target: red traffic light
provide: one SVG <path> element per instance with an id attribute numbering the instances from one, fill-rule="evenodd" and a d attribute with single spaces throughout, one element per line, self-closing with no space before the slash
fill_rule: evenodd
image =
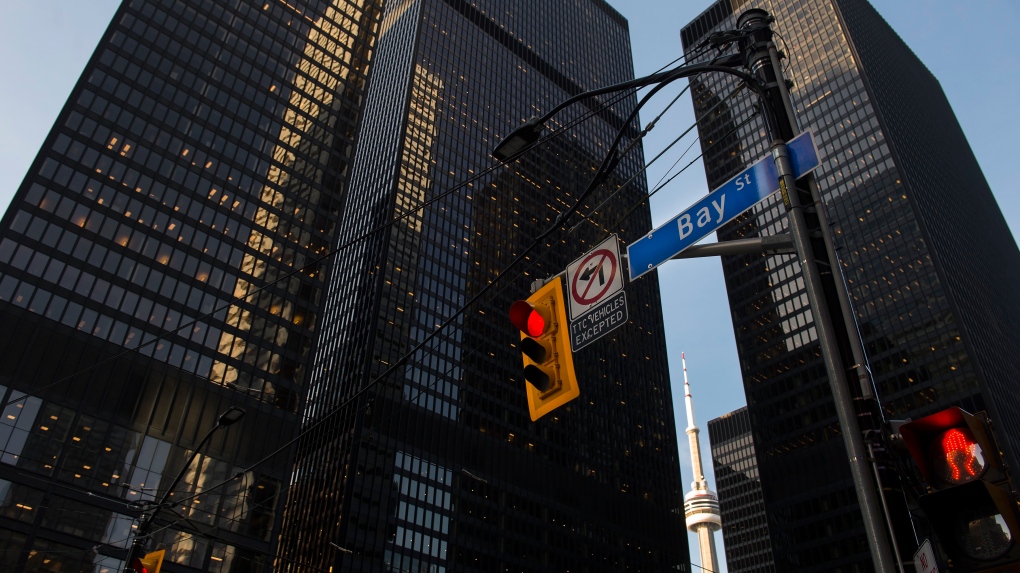
<path id="1" fill-rule="evenodd" d="M 538 337 L 545 333 L 548 321 L 532 304 L 524 300 L 518 300 L 510 307 L 509 316 L 512 324 L 522 332 L 531 337 Z"/>
<path id="2" fill-rule="evenodd" d="M 529 409 L 532 421 L 536 421 L 542 416 L 579 396 L 579 392 L 568 335 L 568 322 L 563 291 L 563 280 L 560 275 L 552 278 L 525 300 L 519 300 L 512 304 L 509 311 L 509 317 L 512 323 L 520 332 L 524 376 Z"/>

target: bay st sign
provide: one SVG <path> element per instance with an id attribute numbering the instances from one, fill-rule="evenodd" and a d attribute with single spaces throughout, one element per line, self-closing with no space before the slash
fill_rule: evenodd
<path id="1" fill-rule="evenodd" d="M 632 243 L 627 247 L 630 281 L 635 280 L 691 246 L 747 210 L 779 189 L 779 180 L 772 155 L 767 155 L 714 190 L 668 222 Z M 787 143 L 794 177 L 799 178 L 819 165 L 819 157 L 811 132 L 805 131 Z"/>

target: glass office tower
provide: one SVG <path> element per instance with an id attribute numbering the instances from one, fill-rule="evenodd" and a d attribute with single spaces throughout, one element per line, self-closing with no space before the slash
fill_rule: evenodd
<path id="1" fill-rule="evenodd" d="M 642 168 L 640 145 L 624 156 L 612 179 L 582 205 L 574 231 L 555 233 L 505 276 L 506 268 L 584 189 L 617 129 L 630 144 L 639 128 L 624 121 L 636 98 L 591 100 L 564 112 L 549 125 L 559 135 L 512 165 L 492 170 L 491 147 L 521 121 L 576 93 L 632 78 L 626 22 L 601 0 L 566 0 L 523 6 L 461 0 L 388 2 L 361 0 L 262 1 L 126 0 L 118 11 L 0 225 L 0 450 L 0 569 L 15 571 L 119 571 L 139 502 L 160 498 L 222 412 L 233 405 L 248 411 L 241 423 L 216 433 L 173 491 L 180 505 L 160 512 L 149 548 L 166 547 L 165 571 L 372 570 L 687 570 L 678 460 L 657 284 L 651 276 L 629 290 L 631 324 L 576 354 L 583 397 L 534 424 L 528 417 L 517 337 L 505 316 L 511 301 L 527 296 L 531 280 L 552 275 L 614 231 L 628 241 L 651 226 L 647 207 L 628 213 L 648 192 L 640 175 L 603 206 L 595 207 Z M 398 359 L 498 276 L 497 286 L 406 362 Z M 289 443 L 303 425 L 309 430 L 294 473 Z"/>
<path id="2" fill-rule="evenodd" d="M 389 3 L 383 16 L 361 139 L 352 167 L 352 183 L 339 225 L 343 249 L 336 257 L 311 383 L 306 426 L 284 518 L 280 565 L 288 570 L 381 571 L 689 571 L 676 439 L 656 278 L 627 286 L 631 323 L 574 355 L 582 396 L 534 423 L 528 413 L 518 335 L 506 315 L 513 300 L 528 297 L 530 282 L 562 272 L 568 263 L 613 233 L 631 241 L 651 227 L 648 206 L 626 216 L 648 193 L 642 175 L 601 208 L 594 208 L 643 166 L 640 146 L 624 156 L 612 179 L 593 195 L 567 224 L 577 230 L 553 234 L 516 267 L 508 266 L 580 196 L 618 130 L 625 130 L 624 146 L 636 136 L 639 124 L 624 122 L 637 99 L 600 98 L 570 107 L 548 124 L 555 137 L 507 166 L 498 166 L 489 153 L 509 131 L 572 95 L 633 77 L 627 23 L 602 0 L 564 0 L 514 3 L 489 0 L 412 0 Z M 496 285 L 455 319 L 455 312 L 494 281 Z"/>
<path id="3" fill-rule="evenodd" d="M 772 545 L 769 533 L 753 436 L 746 406 L 711 420 L 707 424 L 711 446 L 712 458 L 722 520 L 727 570 L 731 573 L 776 573 L 776 569 L 772 555 Z"/>
<path id="4" fill-rule="evenodd" d="M 151 540 L 167 548 L 165 571 L 266 571 L 272 563 L 289 470 L 286 453 L 254 466 L 297 434 L 327 268 L 318 260 L 335 241 L 381 8 L 368 0 L 226 0 L 126 0 L 117 12 L 0 224 L 0 482 L 0 571 L 120 571 L 136 513 L 129 504 L 161 497 L 220 413 L 235 405 L 248 411 L 242 422 L 218 432 L 185 474 L 173 497 L 187 503 L 160 513 Z"/>
<path id="5" fill-rule="evenodd" d="M 1020 353 L 1020 340 L 1009 330 L 1020 318 L 1014 287 L 1020 279 L 1020 253 L 937 80 L 865 0 L 720 0 L 684 28 L 681 35 L 685 49 L 700 45 L 712 31 L 735 28 L 736 17 L 749 7 L 764 8 L 774 15 L 779 47 L 786 53 L 785 76 L 793 82 L 792 99 L 802 129 L 813 129 L 823 161 L 816 175 L 877 393 L 887 418 L 919 417 L 956 404 L 970 411 L 986 410 L 995 421 L 1009 461 L 1016 467 L 1020 430 L 1020 395 L 1014 390 L 1020 367 L 1011 357 Z M 796 258 L 788 255 L 748 255 L 722 258 L 777 571 L 871 571 L 871 562 L 837 420 Z M 727 144 L 706 150 L 705 163 L 710 187 L 715 187 L 768 152 L 761 118 L 748 119 L 757 109 L 746 94 L 727 99 L 734 81 L 706 74 L 694 91 L 702 146 L 734 132 Z M 772 197 L 719 231 L 720 241 L 785 232 L 786 218 L 779 198 Z M 727 110 L 706 115 L 709 102 L 725 99 Z"/>

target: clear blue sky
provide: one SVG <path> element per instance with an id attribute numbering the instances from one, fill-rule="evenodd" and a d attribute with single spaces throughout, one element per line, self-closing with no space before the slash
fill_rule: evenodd
<path id="1" fill-rule="evenodd" d="M 1011 41 L 1020 26 L 1020 4 L 1010 0 L 874 0 L 874 5 L 941 82 L 1012 230 L 1020 229 L 1020 199 L 1013 168 L 1019 121 L 1013 108 L 1020 97 L 1020 60 Z M 0 93 L 0 207 L 5 209 L 112 15 L 119 0 L 8 0 L 0 5 L 0 74 L 6 87 Z M 711 258 L 670 262 L 659 269 L 678 425 L 683 477 L 687 489 L 691 478 L 683 421 L 681 351 L 686 353 L 704 451 L 708 449 L 706 421 L 744 405 L 738 363 L 719 260 Z M 608 0 L 629 20 L 637 75 L 651 73 L 681 54 L 679 29 L 711 4 L 709 0 Z M 697 163 L 653 198 L 654 225 L 659 225 L 708 192 L 702 167 Z M 685 97 L 672 108 L 645 140 L 645 157 L 651 159 L 694 120 L 690 100 Z M 679 85 L 673 93 L 661 93 L 641 115 L 646 123 L 681 89 Z M 649 187 L 653 186 L 680 151 L 665 156 L 649 170 Z M 960 189 L 961 200 L 966 200 L 967 189 Z"/>

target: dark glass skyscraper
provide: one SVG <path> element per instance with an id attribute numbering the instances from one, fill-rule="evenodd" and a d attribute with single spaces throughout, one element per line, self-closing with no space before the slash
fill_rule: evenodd
<path id="1" fill-rule="evenodd" d="M 579 210 L 590 217 L 575 232 L 555 234 L 506 276 L 507 265 L 579 197 L 618 129 L 626 129 L 625 146 L 639 130 L 623 121 L 636 102 L 633 94 L 606 107 L 609 99 L 592 100 L 565 110 L 548 127 L 562 133 L 510 165 L 492 170 L 491 148 L 521 122 L 582 91 L 633 77 L 626 21 L 601 0 L 566 0 L 534 3 L 452 0 L 424 0 L 390 3 L 384 12 L 360 145 L 352 167 L 352 182 L 340 225 L 342 242 L 369 236 L 337 256 L 310 389 L 309 434 L 302 444 L 284 522 L 282 556 L 344 571 L 554 571 L 685 570 L 689 560 L 682 516 L 679 468 L 657 285 L 653 280 L 629 288 L 632 323 L 575 355 L 582 396 L 561 410 L 531 423 L 525 398 L 518 335 L 506 317 L 511 302 L 527 296 L 531 280 L 551 276 L 614 231 L 629 241 L 650 227 L 648 208 L 627 219 L 623 214 L 647 194 L 641 177 L 600 210 L 593 208 L 642 167 L 641 153 L 626 154 L 614 177 Z M 425 338 L 497 278 L 496 286 L 428 343 Z M 404 363 L 402 357 L 420 343 L 425 344 Z"/>
<path id="2" fill-rule="evenodd" d="M 0 395 L 4 401 L 0 430 L 0 571 L 116 571 L 131 533 L 131 503 L 161 496 L 219 414 L 233 404 L 248 411 L 242 422 L 218 434 L 190 467 L 174 496 L 187 504 L 162 513 L 153 530 L 154 541 L 167 546 L 167 571 L 256 571 L 271 566 L 289 470 L 285 455 L 247 470 L 297 434 L 326 270 L 314 262 L 334 243 L 381 8 L 367 1 L 126 0 L 115 15 L 0 225 Z"/>
<path id="3" fill-rule="evenodd" d="M 139 501 L 159 499 L 223 410 L 236 405 L 248 410 L 243 422 L 215 434 L 173 492 L 180 505 L 162 511 L 151 536 L 168 550 L 165 571 L 550 571 L 687 570 L 678 460 L 657 283 L 651 276 L 628 290 L 631 323 L 576 354 L 582 397 L 536 423 L 528 417 L 518 340 L 505 315 L 512 300 L 526 297 L 532 279 L 549 277 L 614 231 L 628 241 L 650 228 L 648 207 L 626 215 L 648 193 L 641 175 L 599 210 L 595 207 L 643 167 L 640 145 L 622 157 L 612 179 L 583 204 L 574 231 L 555 233 L 506 275 L 507 266 L 580 195 L 619 129 L 627 146 L 638 135 L 638 123 L 625 124 L 636 97 L 593 99 L 563 112 L 548 125 L 554 137 L 509 166 L 494 167 L 489 151 L 511 128 L 572 95 L 633 77 L 626 21 L 602 0 L 562 0 L 530 4 L 474 0 L 320 0 L 124 0 L 0 225 L 0 546 L 0 571 L 117 571 Z M 498 277 L 496 286 L 405 362 L 399 359 Z M 303 427 L 310 431 L 294 450 L 287 446 Z"/>
<path id="4" fill-rule="evenodd" d="M 918 417 L 955 404 L 971 411 L 989 410 L 1015 468 L 1020 440 L 1020 395 L 1014 390 L 1020 367 L 1011 357 L 1020 353 L 1020 341 L 1008 328 L 1020 319 L 1020 307 L 1013 291 L 1020 277 L 1020 253 L 937 80 L 865 0 L 785 0 L 773 2 L 719 0 L 681 31 L 685 49 L 700 45 L 712 31 L 734 28 L 736 16 L 751 7 L 763 7 L 775 16 L 795 110 L 802 129 L 813 129 L 824 162 L 815 172 L 877 393 L 887 418 Z M 870 559 L 844 448 L 796 258 L 782 255 L 749 255 L 722 259 L 728 290 L 777 570 L 803 572 L 871 570 Z M 757 109 L 749 97 L 728 98 L 725 111 L 705 115 L 710 103 L 725 98 L 735 84 L 726 78 L 704 75 L 694 91 L 703 147 L 729 133 Z M 738 128 L 734 140 L 706 151 L 705 164 L 711 188 L 767 153 L 764 128 L 758 119 Z M 781 201 L 774 196 L 720 230 L 719 240 L 783 233 L 787 227 Z"/>
<path id="5" fill-rule="evenodd" d="M 727 570 L 731 573 L 776 573 L 776 569 L 772 555 L 772 545 L 769 533 L 755 447 L 749 418 L 745 407 L 711 420 L 707 424 L 711 446 L 713 466 L 722 520 Z"/>

